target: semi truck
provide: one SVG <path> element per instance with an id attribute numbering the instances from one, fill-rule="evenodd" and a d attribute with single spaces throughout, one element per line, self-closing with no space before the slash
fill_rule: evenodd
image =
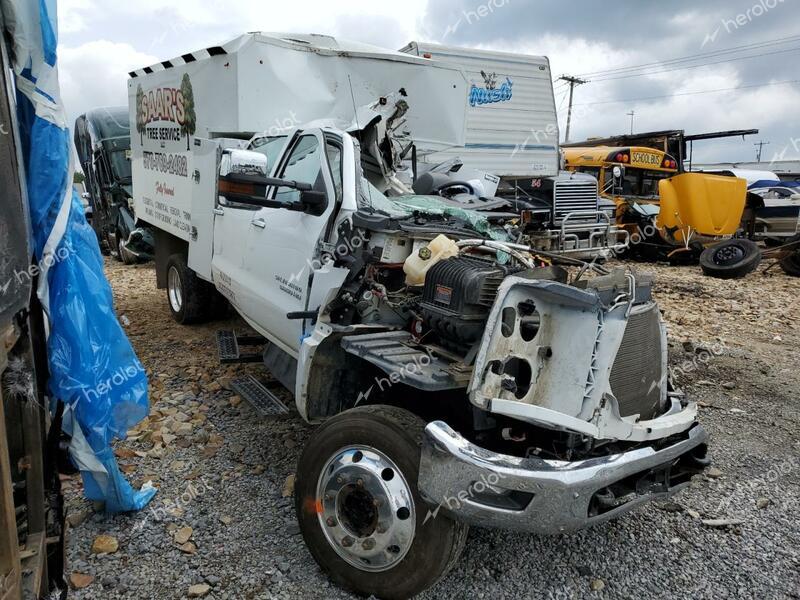
<path id="1" fill-rule="evenodd" d="M 101 250 L 128 264 L 150 260 L 153 252 L 153 240 L 150 228 L 137 223 L 131 200 L 130 132 L 128 106 L 95 108 L 78 117 L 75 122 L 74 143 L 85 178 L 86 194 L 88 202 L 87 217 L 91 214 L 90 222 L 96 233 Z"/>
<path id="2" fill-rule="evenodd" d="M 401 181 L 409 146 L 463 147 L 463 102 L 469 89 L 462 71 L 444 63 L 327 37 L 254 33 L 131 73 L 129 88 L 131 118 L 138 126 L 132 141 L 133 191 L 138 215 L 156 228 L 156 271 L 174 319 L 187 324 L 209 317 L 224 299 L 257 334 L 244 339 L 231 332 L 219 332 L 220 359 L 229 362 L 259 360 L 285 391 L 275 391 L 249 376 L 232 384 L 263 414 L 285 413 L 288 393 L 301 419 L 317 425 L 298 462 L 294 492 L 296 515 L 309 552 L 335 583 L 358 593 L 383 598 L 408 598 L 434 585 L 459 559 L 470 524 L 558 535 L 615 518 L 650 500 L 672 495 L 708 464 L 706 432 L 697 421 L 697 404 L 673 387 L 668 377 L 666 331 L 647 276 L 586 263 L 571 273 L 527 244 L 516 213 L 491 209 L 479 201 L 416 193 Z M 244 354 L 243 345 L 262 345 L 261 352 Z"/>

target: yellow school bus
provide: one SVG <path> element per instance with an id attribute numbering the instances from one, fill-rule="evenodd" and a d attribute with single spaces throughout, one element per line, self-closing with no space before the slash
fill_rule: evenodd
<path id="1" fill-rule="evenodd" d="M 625 198 L 646 202 L 657 202 L 659 197 L 658 185 L 660 180 L 670 177 L 678 173 L 678 163 L 673 157 L 661 151 L 645 147 L 619 147 L 600 146 L 596 147 L 580 147 L 564 148 L 566 170 L 592 173 L 598 180 L 602 196 L 618 203 Z M 614 167 L 619 167 L 620 177 L 616 182 L 614 179 Z"/>
<path id="2" fill-rule="evenodd" d="M 617 225 L 626 229 L 632 235 L 641 235 L 642 224 L 653 219 L 662 243 L 672 246 L 682 246 L 687 250 L 691 241 L 706 243 L 722 236 L 731 236 L 739 229 L 746 202 L 746 181 L 736 178 L 715 176 L 702 173 L 679 173 L 679 163 L 671 156 L 662 151 L 646 147 L 620 147 L 599 146 L 563 148 L 566 170 L 591 173 L 598 179 L 602 197 L 614 201 L 616 205 Z"/>

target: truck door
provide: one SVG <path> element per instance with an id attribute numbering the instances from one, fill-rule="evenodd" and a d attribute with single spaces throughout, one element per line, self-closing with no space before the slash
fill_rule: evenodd
<path id="1" fill-rule="evenodd" d="M 246 317 L 244 297 L 248 288 L 246 284 L 247 274 L 245 265 L 247 237 L 258 211 L 258 207 L 233 202 L 215 193 L 216 201 L 213 208 L 213 247 L 211 265 L 213 281 L 217 290 L 225 296 L 239 313 Z"/>
<path id="2" fill-rule="evenodd" d="M 250 215 L 244 261 L 247 266 L 245 280 L 242 291 L 242 310 L 246 318 L 267 331 L 261 331 L 286 351 L 296 356 L 304 330 L 310 327 L 310 321 L 299 319 L 287 320 L 287 313 L 314 310 L 318 306 L 308 306 L 313 272 L 322 266 L 318 257 L 320 243 L 324 242 L 328 226 L 342 194 L 342 158 L 345 145 L 338 135 L 324 134 L 320 129 L 302 131 L 290 141 L 272 172 L 274 177 L 311 184 L 314 190 L 324 192 L 327 197 L 327 205 L 322 215 L 315 215 L 279 208 L 261 208 Z M 286 203 L 299 202 L 301 192 L 288 188 L 278 188 L 269 192 L 271 197 Z"/>

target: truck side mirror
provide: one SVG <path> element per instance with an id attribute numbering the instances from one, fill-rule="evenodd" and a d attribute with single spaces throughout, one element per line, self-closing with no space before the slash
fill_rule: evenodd
<path id="1" fill-rule="evenodd" d="M 327 195 L 325 192 L 313 190 L 303 190 L 300 195 L 300 202 L 304 208 L 304 212 L 317 216 L 322 215 L 327 207 Z"/>
<path id="2" fill-rule="evenodd" d="M 226 149 L 222 155 L 220 163 L 220 176 L 235 175 L 252 175 L 268 177 L 268 163 L 267 158 L 263 153 L 248 150 L 236 149 Z"/>

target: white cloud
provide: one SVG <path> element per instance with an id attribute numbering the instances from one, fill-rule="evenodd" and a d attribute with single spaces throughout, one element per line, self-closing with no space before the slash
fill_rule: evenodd
<path id="1" fill-rule="evenodd" d="M 90 11 L 94 8 L 94 4 L 92 0 L 60 0 L 57 7 L 59 32 L 62 34 L 76 33 L 86 29 Z"/>
<path id="2" fill-rule="evenodd" d="M 62 98 L 69 117 L 69 125 L 73 125 L 75 117 L 92 108 L 104 106 L 127 105 L 127 86 L 128 72 L 136 68 L 156 62 L 156 57 L 138 51 L 128 44 L 111 42 L 106 40 L 96 40 L 74 47 L 61 47 L 59 51 L 59 72 Z"/>

